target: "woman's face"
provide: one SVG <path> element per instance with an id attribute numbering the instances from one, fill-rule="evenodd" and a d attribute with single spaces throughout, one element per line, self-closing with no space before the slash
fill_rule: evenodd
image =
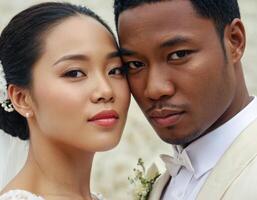
<path id="1" fill-rule="evenodd" d="M 105 27 L 91 17 L 83 16 L 77 16 L 68 18 L 48 32 L 45 36 L 43 54 L 34 67 L 33 74 L 33 81 L 31 93 L 33 114 L 34 119 L 30 120 L 34 125 L 30 127 L 33 139 L 33 131 L 38 132 L 45 137 L 58 143 L 63 144 L 91 152 L 107 150 L 115 146 L 119 141 L 125 124 L 127 112 L 130 100 L 130 95 L 127 83 L 126 78 L 122 71 L 122 64 L 117 52 L 117 49 L 112 35 L 107 31 Z"/>

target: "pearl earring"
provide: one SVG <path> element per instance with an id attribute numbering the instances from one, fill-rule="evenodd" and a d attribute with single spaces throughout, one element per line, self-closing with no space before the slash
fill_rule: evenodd
<path id="1" fill-rule="evenodd" d="M 26 118 L 28 118 L 32 115 L 28 112 L 24 115 L 26 115 Z"/>

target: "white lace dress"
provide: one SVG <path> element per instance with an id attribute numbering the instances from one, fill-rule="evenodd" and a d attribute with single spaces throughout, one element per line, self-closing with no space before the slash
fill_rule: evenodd
<path id="1" fill-rule="evenodd" d="M 9 191 L 0 196 L 0 200 L 45 200 L 45 199 L 41 197 L 31 193 L 27 191 L 21 190 L 13 190 Z M 105 200 L 101 194 L 92 194 L 92 199 L 95 200 Z"/>

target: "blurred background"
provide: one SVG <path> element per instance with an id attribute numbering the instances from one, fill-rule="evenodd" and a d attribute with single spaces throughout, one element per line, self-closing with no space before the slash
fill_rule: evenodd
<path id="1" fill-rule="evenodd" d="M 92 190 L 102 193 L 108 200 L 124 200 L 131 199 L 131 196 L 129 188 L 128 176 L 133 175 L 133 169 L 136 165 L 137 161 L 139 157 L 143 158 L 146 166 L 157 160 L 160 153 L 169 153 L 170 147 L 159 139 L 147 122 L 134 101 L 132 99 L 127 124 L 123 136 L 119 145 L 111 151 L 97 154 L 94 163 L 92 178 Z M 247 84 L 251 94 L 257 95 L 257 39 L 255 38 L 257 34 L 257 11 L 257 1 L 253 0 L 239 0 L 240 8 L 241 6 L 242 19 L 245 23 L 247 36 L 247 45 L 245 54 L 243 59 L 244 71 L 245 71 Z M 36 3 L 45 2 L 41 0 L 0 0 L 0 31 L 4 28 L 12 17 L 20 11 Z M 115 31 L 112 5 L 114 0 L 66 0 L 66 2 L 71 2 L 77 4 L 83 4 L 91 8 L 103 18 L 113 29 Z"/>

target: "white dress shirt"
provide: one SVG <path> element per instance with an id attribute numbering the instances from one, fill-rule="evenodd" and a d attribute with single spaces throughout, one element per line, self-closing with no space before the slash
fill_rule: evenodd
<path id="1" fill-rule="evenodd" d="M 189 157 L 194 170 L 193 172 L 188 170 L 183 166 L 175 177 L 174 175 L 168 185 L 162 200 L 195 200 L 198 193 L 209 175 L 213 168 L 225 152 L 233 142 L 247 126 L 257 118 L 257 99 L 255 96 L 254 99 L 241 111 L 231 119 L 221 126 L 209 133 L 195 141 L 185 148 L 186 151 Z"/>

